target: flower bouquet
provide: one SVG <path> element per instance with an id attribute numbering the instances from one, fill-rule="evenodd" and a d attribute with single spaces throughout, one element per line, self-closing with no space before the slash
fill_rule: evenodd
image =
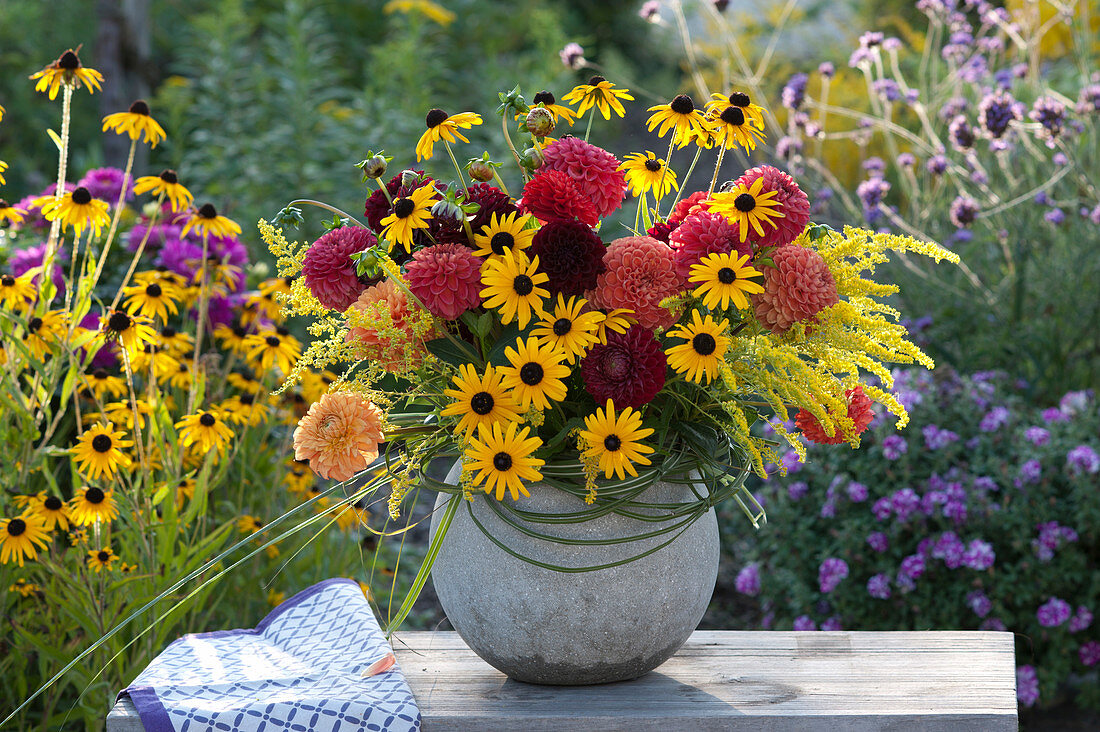
<path id="1" fill-rule="evenodd" d="M 716 94 L 701 109 L 685 94 L 649 109 L 648 130 L 669 141 L 664 159 L 647 150 L 619 158 L 589 141 L 594 117 L 624 116 L 630 93 L 599 76 L 557 99 L 542 90 L 528 104 L 517 88 L 499 96 L 504 149 L 517 167 L 523 185 L 510 191 L 488 151 L 460 167 L 454 149 L 483 118 L 431 109 L 415 152 L 418 164 L 444 150 L 458 177 L 450 183 L 411 167 L 386 180 L 389 157 L 373 151 L 358 165 L 377 188 L 366 199 L 363 222 L 338 210 L 327 232 L 313 243 L 289 243 L 279 227 L 302 221 L 297 201 L 260 227 L 284 277 L 294 278 L 285 302 L 288 313 L 310 317 L 312 339 L 292 373 L 330 369 L 341 375 L 297 425 L 294 453 L 323 478 L 346 481 L 371 467 L 377 470 L 350 501 L 388 482 L 391 515 L 422 487 L 438 491 L 431 546 L 412 593 L 393 621 L 399 624 L 434 564 L 436 589 L 452 622 L 476 651 L 518 679 L 571 681 L 513 671 L 499 650 L 516 639 L 500 637 L 479 644 L 457 605 L 467 599 L 485 616 L 488 594 L 505 580 L 487 570 L 508 560 L 526 562 L 535 570 L 567 576 L 572 589 L 586 572 L 597 575 L 658 557 L 665 576 L 675 563 L 668 554 L 718 503 L 732 498 L 757 526 L 765 514 L 745 485 L 746 477 L 783 468 L 776 449 L 784 441 L 804 459 L 803 440 L 857 446 L 878 404 L 905 426 L 906 411 L 891 394 L 890 362 L 934 365 L 907 337 L 897 312 L 882 300 L 897 289 L 869 278 L 891 249 L 958 261 L 935 243 L 848 227 L 841 231 L 811 223 L 808 197 L 788 174 L 764 164 L 719 185 L 722 160 L 729 149 L 752 152 L 763 139 L 762 109 L 742 93 Z M 490 625 L 547 625 L 560 635 L 563 614 L 580 616 L 580 626 L 623 613 L 635 601 L 622 596 L 592 613 L 547 609 L 548 578 L 542 575 L 533 606 L 511 607 Z M 476 576 L 492 575 L 486 587 L 463 586 L 448 599 L 438 572 L 440 564 L 477 567 Z M 718 546 L 714 545 L 693 619 L 651 668 L 675 651 L 699 621 L 713 586 Z M 709 187 L 686 194 L 680 187 L 705 155 L 715 160 Z M 587 530 L 602 521 L 623 519 L 640 526 L 607 537 Z M 455 537 L 459 515 L 487 541 L 480 548 Z M 457 458 L 448 481 L 432 477 L 432 460 Z M 572 552 L 568 561 L 529 546 L 540 539 Z M 676 151 L 691 162 L 683 179 L 669 163 Z M 619 551 L 578 560 L 577 547 Z M 625 633 L 632 645 L 650 644 L 633 625 Z M 595 594 L 611 595 L 606 576 L 597 581 Z M 567 131 L 587 116 L 583 137 Z M 615 679 L 648 671 L 632 665 Z M 651 492 L 670 483 L 679 491 Z M 768 437 L 753 425 L 769 423 Z"/>

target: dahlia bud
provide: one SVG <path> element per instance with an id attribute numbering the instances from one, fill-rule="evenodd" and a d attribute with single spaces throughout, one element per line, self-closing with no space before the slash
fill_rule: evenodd
<path id="1" fill-rule="evenodd" d="M 479 160 L 475 160 L 469 165 L 468 170 L 471 179 L 480 182 L 488 182 L 493 180 L 493 170 L 486 162 Z"/>
<path id="2" fill-rule="evenodd" d="M 364 175 L 370 178 L 375 179 L 382 177 L 386 172 L 388 165 L 386 159 L 380 155 L 376 155 L 366 160 L 362 168 Z"/>
<path id="3" fill-rule="evenodd" d="M 529 171 L 533 171 L 539 169 L 544 164 L 544 157 L 542 151 L 535 147 L 524 149 L 520 161 L 522 166 Z"/>
<path id="4" fill-rule="evenodd" d="M 410 188 L 414 187 L 420 178 L 420 174 L 412 170 L 404 170 L 401 174 L 401 187 Z"/>
<path id="5" fill-rule="evenodd" d="M 548 110 L 543 107 L 533 107 L 527 114 L 525 125 L 528 131 L 537 137 L 544 137 L 554 130 L 555 126 L 555 122 L 553 114 Z"/>
<path id="6" fill-rule="evenodd" d="M 434 218 L 444 221 L 449 221 L 460 222 L 464 220 L 465 216 L 464 212 L 457 204 L 453 198 L 447 197 L 434 204 L 431 209 L 431 213 Z"/>

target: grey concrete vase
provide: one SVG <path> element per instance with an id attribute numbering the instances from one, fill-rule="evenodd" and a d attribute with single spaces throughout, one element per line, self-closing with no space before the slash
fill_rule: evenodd
<path id="1" fill-rule="evenodd" d="M 477 494 L 472 504 L 464 500 L 458 508 L 432 570 L 433 584 L 448 619 L 468 645 L 485 661 L 515 680 L 550 685 L 599 684 L 635 678 L 657 667 L 675 653 L 695 630 L 711 599 L 717 575 L 719 552 L 717 520 L 713 509 L 697 520 L 668 545 L 647 556 L 624 565 L 588 572 L 568 573 L 542 568 L 510 555 L 490 540 L 471 518 L 471 512 L 493 536 L 514 551 L 547 564 L 569 567 L 601 565 L 634 556 L 669 540 L 676 532 L 626 543 L 585 546 L 568 545 L 531 537 L 501 520 L 484 495 Z M 661 525 L 613 514 L 582 523 L 526 524 L 533 530 L 563 538 L 609 539 L 646 533 Z M 585 509 L 583 501 L 551 486 L 537 484 L 528 486 L 531 496 L 515 503 L 518 509 L 543 513 L 566 513 Z M 692 500 L 689 486 L 658 482 L 638 498 L 649 503 L 674 503 Z M 433 537 L 449 495 L 439 494 L 431 528 Z M 453 470 L 448 482 L 458 479 Z"/>

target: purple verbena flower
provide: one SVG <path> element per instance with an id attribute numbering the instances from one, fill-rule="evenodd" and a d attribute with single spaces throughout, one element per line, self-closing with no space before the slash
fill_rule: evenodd
<path id="1" fill-rule="evenodd" d="M 860 36 L 859 41 L 860 48 L 869 49 L 882 45 L 884 39 L 884 35 L 882 32 L 872 31 L 867 31 Z"/>
<path id="2" fill-rule="evenodd" d="M 761 590 L 761 582 L 758 565 L 754 564 L 748 564 L 740 570 L 735 580 L 735 587 L 737 591 L 743 594 L 751 596 L 755 596 L 759 594 Z"/>
<path id="3" fill-rule="evenodd" d="M 995 561 L 995 553 L 991 544 L 979 539 L 975 539 L 970 541 L 962 558 L 962 564 L 967 567 L 974 570 L 981 571 L 987 570 L 992 567 Z"/>
<path id="4" fill-rule="evenodd" d="M 787 491 L 789 499 L 792 501 L 797 501 L 804 497 L 809 489 L 808 483 L 801 481 L 795 481 L 788 485 Z"/>
<path id="5" fill-rule="evenodd" d="M 572 41 L 559 51 L 560 60 L 565 67 L 575 71 L 581 69 L 586 63 L 584 56 L 584 48 Z"/>
<path id="6" fill-rule="evenodd" d="M 1021 106 L 1010 93 L 1004 90 L 1000 90 L 983 98 L 978 107 L 978 123 L 984 135 L 993 140 L 1000 139 L 1008 129 L 1011 123 L 1018 120 L 1023 116 Z"/>
<path id="7" fill-rule="evenodd" d="M 966 547 L 954 532 L 943 532 L 931 550 L 931 557 L 943 560 L 946 567 L 950 569 L 955 569 L 962 565 Z"/>
<path id="8" fill-rule="evenodd" d="M 827 61 L 820 64 L 818 68 L 818 73 L 823 77 L 830 80 L 835 74 L 835 67 L 833 63 Z"/>
<path id="9" fill-rule="evenodd" d="M 920 499 L 916 492 L 911 488 L 906 487 L 898 490 L 893 493 L 890 499 L 891 507 L 899 522 L 905 522 L 917 511 L 920 505 Z"/>
<path id="10" fill-rule="evenodd" d="M 1017 697 L 1019 702 L 1026 707 L 1034 706 L 1039 699 L 1039 684 L 1036 670 L 1032 665 L 1017 666 L 1016 675 Z"/>
<path id="11" fill-rule="evenodd" d="M 887 551 L 889 547 L 889 539 L 885 533 L 876 531 L 868 535 L 866 539 L 867 544 L 877 553 L 883 553 Z"/>
<path id="12" fill-rule="evenodd" d="M 867 583 L 867 591 L 870 596 L 877 599 L 888 599 L 891 595 L 891 588 L 890 590 L 891 581 L 888 575 L 879 573 L 872 576 Z"/>
<path id="13" fill-rule="evenodd" d="M 954 117 L 951 121 L 948 128 L 948 135 L 953 147 L 960 151 L 966 151 L 973 147 L 976 137 L 974 131 L 965 115 L 960 114 Z"/>
<path id="14" fill-rule="evenodd" d="M 1059 208 L 1053 208 L 1044 213 L 1044 220 L 1053 225 L 1057 226 L 1062 224 L 1065 219 L 1065 214 L 1063 210 Z"/>
<path id="15" fill-rule="evenodd" d="M 1100 83 L 1092 83 L 1085 86 L 1080 90 L 1075 110 L 1079 115 L 1100 114 Z"/>
<path id="16" fill-rule="evenodd" d="M 931 157 L 926 164 L 926 169 L 933 175 L 939 176 L 945 172 L 948 166 L 948 159 L 943 155 L 938 154 Z"/>
<path id="17" fill-rule="evenodd" d="M 972 591 L 966 597 L 966 605 L 980 618 L 986 617 L 992 608 L 992 603 L 985 593 L 980 591 Z"/>
<path id="18" fill-rule="evenodd" d="M 856 503 L 865 501 L 868 497 L 868 488 L 861 483 L 853 481 L 847 485 L 847 493 L 849 500 Z"/>
<path id="19" fill-rule="evenodd" d="M 1063 422 L 1071 422 L 1071 415 L 1067 414 L 1058 408 L 1056 407 L 1043 409 L 1042 416 L 1046 423 Z"/>
<path id="20" fill-rule="evenodd" d="M 881 176 L 885 171 L 886 165 L 884 160 L 880 157 L 876 156 L 872 156 L 862 163 L 862 168 L 871 175 L 876 176 Z"/>
<path id="21" fill-rule="evenodd" d="M 1018 476 L 1015 481 L 1016 487 L 1020 488 L 1025 485 L 1037 483 L 1041 477 L 1042 471 L 1042 467 L 1040 461 L 1036 459 L 1030 459 L 1020 467 Z"/>
<path id="22" fill-rule="evenodd" d="M 1091 624 L 1093 620 L 1093 613 L 1085 606 L 1082 605 L 1077 608 L 1076 614 L 1069 620 L 1068 628 L 1071 633 L 1076 633 L 1087 629 Z"/>
<path id="23" fill-rule="evenodd" d="M 819 590 L 824 594 L 831 593 L 849 573 L 848 565 L 844 560 L 830 557 L 824 560 L 819 567 Z"/>
<path id="24" fill-rule="evenodd" d="M 803 147 L 802 141 L 798 138 L 786 135 L 779 138 L 776 144 L 776 155 L 783 160 L 790 160 L 796 155 L 801 154 Z"/>
<path id="25" fill-rule="evenodd" d="M 813 631 L 817 630 L 817 624 L 807 615 L 802 615 L 793 620 L 793 630 L 798 631 Z"/>
<path id="26" fill-rule="evenodd" d="M 915 166 L 916 162 L 915 156 L 910 153 L 906 152 L 898 155 L 896 159 L 897 165 L 903 168 L 911 168 Z"/>
<path id="27" fill-rule="evenodd" d="M 1068 602 L 1056 597 L 1050 597 L 1048 601 L 1039 607 L 1036 614 L 1037 619 L 1040 625 L 1044 627 L 1056 627 L 1061 625 L 1069 619 L 1072 613 L 1072 609 Z"/>
<path id="28" fill-rule="evenodd" d="M 1002 406 L 997 406 L 993 408 L 984 416 L 979 425 L 979 429 L 983 432 L 995 432 L 1004 426 L 1008 421 L 1011 415 L 1008 409 Z"/>
<path id="29" fill-rule="evenodd" d="M 898 435 L 889 435 L 882 440 L 883 458 L 892 461 L 899 459 L 901 455 L 907 453 L 908 449 L 907 441 L 902 437 Z"/>
<path id="30" fill-rule="evenodd" d="M 898 101 L 903 97 L 899 85 L 893 79 L 883 78 L 885 79 L 879 79 L 873 82 L 872 87 L 873 91 L 886 102 L 894 102 Z"/>
<path id="31" fill-rule="evenodd" d="M 974 200 L 966 196 L 960 195 L 955 198 L 950 207 L 949 213 L 952 224 L 959 228 L 965 228 L 970 226 L 976 218 L 978 211 L 978 205 Z"/>
<path id="32" fill-rule="evenodd" d="M 914 554 L 906 557 L 901 561 L 898 572 L 899 584 L 901 576 L 913 580 L 917 579 L 925 572 L 925 560 L 923 555 L 919 554 Z"/>
<path id="33" fill-rule="evenodd" d="M 1036 136 L 1045 141 L 1047 145 L 1053 147 L 1055 140 L 1061 135 L 1066 116 L 1066 108 L 1064 104 L 1050 96 L 1040 96 L 1034 103 L 1028 115 L 1030 119 L 1041 124 Z"/>
<path id="34" fill-rule="evenodd" d="M 979 627 L 980 630 L 991 631 L 999 631 L 1003 632 L 1007 629 L 1005 624 L 1000 618 L 988 618 L 981 623 Z"/>
<path id="35" fill-rule="evenodd" d="M 1100 641 L 1093 640 L 1082 644 L 1079 649 L 1079 658 L 1082 664 L 1087 667 L 1091 667 L 1100 663 Z"/>
<path id="36" fill-rule="evenodd" d="M 1033 426 L 1026 429 L 1024 433 L 1025 438 L 1033 444 L 1037 446 L 1043 446 L 1049 443 L 1050 439 L 1050 432 L 1044 427 Z"/>
<path id="37" fill-rule="evenodd" d="M 872 177 L 863 181 L 857 186 L 856 193 L 862 203 L 865 217 L 868 223 L 873 223 L 879 219 L 882 214 L 880 207 L 892 185 L 883 178 Z"/>
<path id="38" fill-rule="evenodd" d="M 872 513 L 879 521 L 883 521 L 889 519 L 892 513 L 892 505 L 890 497 L 881 497 L 872 505 Z"/>
<path id="39" fill-rule="evenodd" d="M 808 75 L 804 73 L 795 73 L 790 78 L 787 83 L 783 88 L 781 94 L 781 102 L 784 107 L 792 110 L 796 110 L 800 109 L 805 99 L 805 92 L 808 79 Z"/>
<path id="40" fill-rule="evenodd" d="M 820 630 L 825 631 L 842 631 L 843 627 L 840 618 L 837 616 L 831 616 L 823 621 L 820 627 Z"/>

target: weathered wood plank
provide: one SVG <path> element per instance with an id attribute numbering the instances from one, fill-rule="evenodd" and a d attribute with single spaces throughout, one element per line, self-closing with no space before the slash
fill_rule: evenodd
<path id="1" fill-rule="evenodd" d="M 115 705 L 109 714 L 106 721 L 106 732 L 144 732 L 144 727 L 132 702 L 128 697 L 122 697 Z"/>

